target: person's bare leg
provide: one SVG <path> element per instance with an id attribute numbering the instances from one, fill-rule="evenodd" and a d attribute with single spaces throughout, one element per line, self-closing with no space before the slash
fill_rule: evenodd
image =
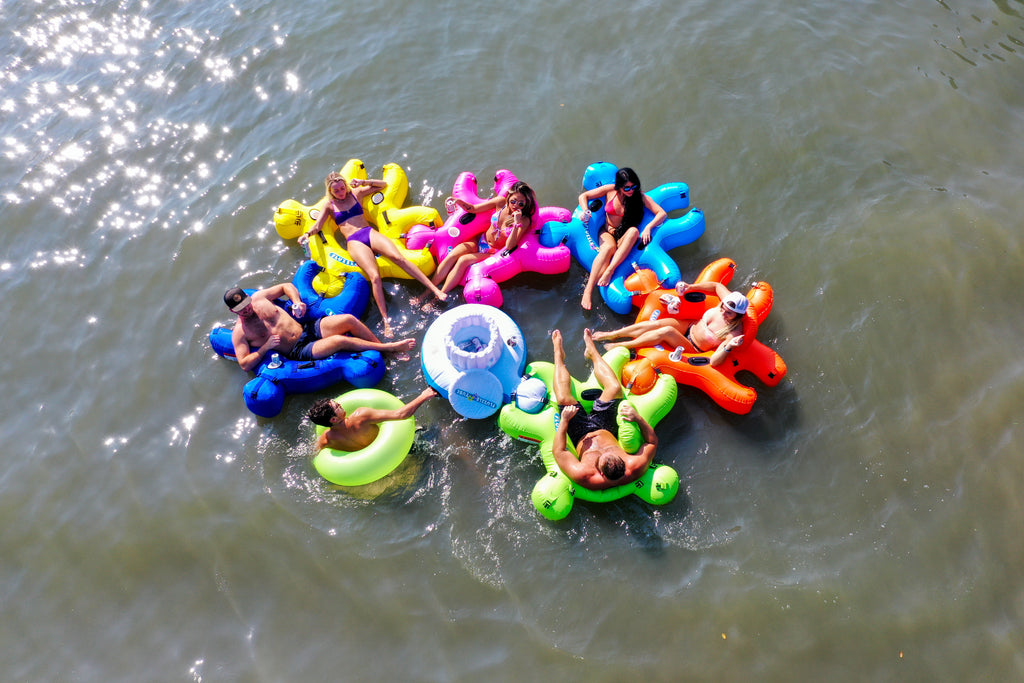
<path id="1" fill-rule="evenodd" d="M 394 334 L 388 317 L 382 281 L 376 261 L 376 257 L 373 251 L 365 244 L 358 242 L 349 242 L 347 246 L 348 252 L 370 282 L 374 300 L 383 321 L 385 337 L 392 338 Z"/>
<path id="2" fill-rule="evenodd" d="M 639 231 L 635 228 L 629 228 L 617 244 L 611 259 L 601 275 L 597 283 L 599 287 L 605 287 L 609 285 L 616 269 L 623 263 L 635 244 L 639 236 Z"/>
<path id="3" fill-rule="evenodd" d="M 379 342 L 379 338 L 361 321 L 352 314 L 336 314 L 324 317 L 320 321 L 320 335 L 325 338 L 334 335 L 346 335 L 368 341 Z"/>
<path id="4" fill-rule="evenodd" d="M 585 329 L 583 334 L 585 347 L 584 356 L 591 361 L 594 371 L 594 375 L 602 389 L 601 400 L 609 401 L 622 396 L 622 391 L 618 377 L 596 348 L 590 329 Z"/>
<path id="5" fill-rule="evenodd" d="M 553 390 L 556 401 L 561 406 L 574 404 L 576 402 L 572 396 L 571 389 L 571 378 L 566 366 L 562 335 L 557 329 L 552 332 L 552 339 L 554 354 L 554 367 Z"/>
<path id="6" fill-rule="evenodd" d="M 606 342 L 604 345 L 606 349 L 612 349 L 617 347 L 636 348 L 652 347 L 658 344 L 666 344 L 673 347 L 681 345 L 688 349 L 694 348 L 685 338 L 682 332 L 672 326 L 662 326 L 643 333 L 631 340 L 612 342 Z"/>
<path id="7" fill-rule="evenodd" d="M 349 351 L 354 352 L 372 350 L 387 354 L 393 354 L 397 360 L 408 361 L 411 357 L 409 352 L 415 347 L 415 339 L 407 339 L 389 342 L 370 341 L 354 337 L 341 335 L 332 335 L 314 342 L 312 349 L 314 359 L 322 359 L 341 351 Z"/>
<path id="8" fill-rule="evenodd" d="M 586 283 L 581 302 L 581 305 L 584 310 L 591 310 L 593 293 L 596 284 L 608 261 L 611 256 L 614 245 L 613 241 L 609 244 L 602 240 L 601 247 L 593 263 Z"/>
<path id="9" fill-rule="evenodd" d="M 660 320 L 647 320 L 636 323 L 611 331 L 594 331 L 593 336 L 594 340 L 599 341 L 610 340 L 625 337 L 633 337 L 644 332 L 661 327 L 664 323 Z"/>
<path id="10" fill-rule="evenodd" d="M 461 256 L 450 272 L 441 290 L 446 293 L 449 292 L 457 286 L 463 279 L 469 268 L 476 263 L 487 258 L 488 254 L 471 253 Z"/>
<path id="11" fill-rule="evenodd" d="M 440 300 L 445 301 L 448 296 L 443 292 L 417 267 L 398 249 L 397 245 L 388 238 L 378 233 L 371 231 L 370 237 L 372 250 L 390 259 L 411 277 L 422 284 Z"/>
<path id="12" fill-rule="evenodd" d="M 461 256 L 476 251 L 476 247 L 470 242 L 463 242 L 452 248 L 446 256 L 442 258 L 430 280 L 435 286 L 440 287 L 446 282 L 446 278 Z M 434 298 L 432 292 L 428 290 L 410 300 L 410 304 L 414 307 L 421 307 L 428 308 L 425 305 Z M 442 291 L 447 292 L 451 289 L 442 287 Z"/>
<path id="13" fill-rule="evenodd" d="M 471 242 L 463 242 L 452 248 L 439 264 L 436 271 L 431 279 L 434 284 L 439 287 L 445 282 L 448 274 L 462 256 L 468 253 L 474 253 L 478 250 Z"/>

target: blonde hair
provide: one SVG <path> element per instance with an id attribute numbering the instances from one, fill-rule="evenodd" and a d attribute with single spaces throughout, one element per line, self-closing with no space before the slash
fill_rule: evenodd
<path id="1" fill-rule="evenodd" d="M 347 181 L 341 173 L 335 171 L 328 174 L 325 180 L 325 199 L 328 199 L 332 198 L 331 189 L 331 185 L 335 182 L 339 180 L 345 181 L 347 187 Z"/>

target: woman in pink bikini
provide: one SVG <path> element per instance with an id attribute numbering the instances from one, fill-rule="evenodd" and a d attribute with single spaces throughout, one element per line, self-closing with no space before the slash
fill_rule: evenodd
<path id="1" fill-rule="evenodd" d="M 446 294 L 460 282 L 470 266 L 487 258 L 498 251 L 512 252 L 532 227 L 532 221 L 538 207 L 534 191 L 525 182 L 517 181 L 509 189 L 506 195 L 492 198 L 475 205 L 460 199 L 454 200 L 459 207 L 470 214 L 493 209 L 490 225 L 481 239 L 475 238 L 456 245 L 440 263 L 432 279 L 433 284 L 441 285 L 441 292 Z M 428 294 L 413 300 L 413 305 L 418 305 Z"/>
<path id="2" fill-rule="evenodd" d="M 442 300 L 446 299 L 446 294 L 437 288 L 426 275 L 404 256 L 393 241 L 374 230 L 364 217 L 361 200 L 367 195 L 386 187 L 386 182 L 378 179 L 353 179 L 347 182 L 340 173 L 332 172 L 325 180 L 326 196 L 321 213 L 313 227 L 299 238 L 299 243 L 304 244 L 313 234 L 320 233 L 329 218 L 333 221 L 337 229 L 346 239 L 346 249 L 371 283 L 374 300 L 383 320 L 385 337 L 394 337 L 387 312 L 381 276 L 376 261 L 376 255 L 387 257 L 413 278 L 425 285 L 435 296 Z"/>
<path id="3" fill-rule="evenodd" d="M 639 178 L 632 168 L 624 167 L 617 171 L 614 184 L 604 185 L 580 194 L 578 199 L 584 225 L 588 224 L 591 215 L 587 204 L 592 200 L 604 197 L 606 222 L 599 232 L 598 254 L 595 258 L 586 283 L 581 303 L 583 309 L 588 310 L 592 309 L 592 296 L 595 285 L 603 287 L 608 286 L 616 269 L 625 260 L 638 239 L 645 245 L 651 240 L 651 231 L 666 219 L 667 213 L 655 202 L 642 192 Z M 655 215 L 641 234 L 638 226 L 643 219 L 645 207 Z"/>

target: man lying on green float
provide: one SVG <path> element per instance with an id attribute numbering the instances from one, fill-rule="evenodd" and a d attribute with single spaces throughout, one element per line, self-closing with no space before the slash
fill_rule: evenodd
<path id="1" fill-rule="evenodd" d="M 561 519 L 569 514 L 574 498 L 600 502 L 613 501 L 631 493 L 654 505 L 671 501 L 678 490 L 678 475 L 672 468 L 651 463 L 659 444 L 653 426 L 673 407 L 676 396 L 676 382 L 666 374 L 660 379 L 656 390 L 642 396 L 625 396 L 620 380 L 621 369 L 630 356 L 615 349 L 604 357 L 597 352 L 590 330 L 584 332 L 585 356 L 593 365 L 593 375 L 582 384 L 571 377 L 566 367 L 561 332 L 552 332 L 554 363 L 534 362 L 527 369 L 528 379 L 521 385 L 516 402 L 503 408 L 499 421 L 501 428 L 512 437 L 539 444 L 548 475 L 535 486 L 532 498 L 537 510 L 550 519 Z M 528 397 L 527 381 L 539 387 L 531 402 Z M 554 397 L 555 406 L 546 402 L 548 389 Z"/>

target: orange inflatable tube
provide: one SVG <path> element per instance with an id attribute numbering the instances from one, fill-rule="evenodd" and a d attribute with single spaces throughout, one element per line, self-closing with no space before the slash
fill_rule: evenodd
<path id="1" fill-rule="evenodd" d="M 697 352 L 692 348 L 683 348 L 678 359 L 673 359 L 673 350 L 659 346 L 636 349 L 637 359 L 630 362 L 623 370 L 623 382 L 635 393 L 641 394 L 653 387 L 659 373 L 670 374 L 677 382 L 703 390 L 722 408 L 738 414 L 748 414 L 757 398 L 756 390 L 735 380 L 739 371 L 749 371 L 767 386 L 776 386 L 786 374 L 786 365 L 778 354 L 756 339 L 758 329 L 773 307 L 773 290 L 767 282 L 757 282 L 747 294 L 749 305 L 742 323 L 744 343 L 730 353 L 724 362 L 715 368 L 709 364 L 713 351 Z M 654 319 L 678 320 L 677 326 L 682 331 L 701 318 L 705 311 L 720 304 L 718 297 L 698 292 L 688 292 L 680 298 L 677 311 L 670 312 L 666 303 L 661 300 L 662 295 L 676 295 L 675 290 L 657 288 L 656 277 L 647 271 L 639 271 L 626 280 L 626 287 L 635 293 L 633 301 L 640 309 L 636 322 Z M 735 273 L 735 262 L 723 257 L 709 264 L 696 279 L 695 283 L 715 281 L 727 286 Z"/>

